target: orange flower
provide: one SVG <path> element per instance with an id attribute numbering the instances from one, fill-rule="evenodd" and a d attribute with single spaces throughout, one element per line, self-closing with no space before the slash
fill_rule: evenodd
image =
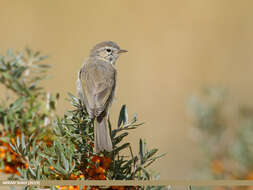
<path id="1" fill-rule="evenodd" d="M 26 169 L 27 169 L 29 165 L 27 164 L 29 163 L 25 163 L 24 166 Z"/>
<path id="2" fill-rule="evenodd" d="M 50 169 L 53 170 L 54 170 L 54 167 L 53 166 L 49 166 Z"/>
<path id="3" fill-rule="evenodd" d="M 103 174 L 105 173 L 105 171 L 102 167 L 98 166 L 100 167 L 96 168 L 96 173 Z"/>
<path id="4" fill-rule="evenodd" d="M 70 179 L 74 180 L 78 178 L 77 177 L 75 174 L 71 174 L 70 177 Z"/>

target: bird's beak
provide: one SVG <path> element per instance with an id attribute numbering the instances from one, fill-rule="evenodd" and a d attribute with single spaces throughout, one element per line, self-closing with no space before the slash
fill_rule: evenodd
<path id="1" fill-rule="evenodd" d="M 120 48 L 119 53 L 125 53 L 129 51 L 122 49 L 121 49 Z"/>

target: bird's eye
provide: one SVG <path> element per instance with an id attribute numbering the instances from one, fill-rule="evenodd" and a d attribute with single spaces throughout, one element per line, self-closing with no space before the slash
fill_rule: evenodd
<path id="1" fill-rule="evenodd" d="M 107 50 L 106 48 L 106 50 L 109 54 L 112 50 L 108 48 Z"/>

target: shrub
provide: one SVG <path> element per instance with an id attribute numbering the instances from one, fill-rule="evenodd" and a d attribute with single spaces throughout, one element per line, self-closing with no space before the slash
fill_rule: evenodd
<path id="1" fill-rule="evenodd" d="M 8 96 L 3 100 L 0 106 L 0 125 L 1 129 L 0 134 L 0 161 L 1 171 L 13 174 L 10 179 L 27 180 L 65 180 L 69 179 L 76 180 L 146 180 L 155 179 L 159 176 L 148 170 L 148 168 L 152 163 L 163 155 L 157 155 L 158 149 L 154 148 L 149 150 L 144 140 L 140 139 L 139 144 L 139 155 L 134 155 L 130 143 L 123 141 L 130 131 L 139 127 L 143 123 L 137 123 L 137 119 L 135 114 L 130 121 L 125 104 L 120 111 L 117 128 L 113 128 L 109 119 L 108 124 L 113 145 L 113 151 L 96 154 L 93 151 L 93 140 L 94 135 L 93 126 L 93 122 L 89 119 L 86 111 L 78 98 L 71 94 L 69 94 L 71 104 L 73 105 L 73 109 L 66 112 L 62 118 L 56 115 L 56 104 L 59 94 L 53 95 L 38 85 L 39 81 L 48 77 L 46 72 L 50 65 L 40 63 L 47 57 L 39 55 L 41 53 L 26 49 L 25 51 L 14 53 L 10 49 L 6 56 L 0 56 L 0 81 L 8 92 Z M 101 187 L 58 186 L 50 188 L 55 189 L 98 189 Z M 107 187 L 109 189 L 144 189 L 144 187 Z M 164 187 L 145 187 L 147 189 L 160 189 Z"/>

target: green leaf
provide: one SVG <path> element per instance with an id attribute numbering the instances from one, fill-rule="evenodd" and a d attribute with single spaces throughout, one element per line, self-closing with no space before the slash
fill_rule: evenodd
<path id="1" fill-rule="evenodd" d="M 36 67 L 43 68 L 51 68 L 51 65 L 45 64 L 39 64 L 35 66 L 38 66 Z"/>
<path id="2" fill-rule="evenodd" d="M 4 127 L 7 132 L 9 128 L 8 122 L 8 120 L 7 116 L 4 116 Z"/>
<path id="3" fill-rule="evenodd" d="M 128 147 L 130 144 L 131 143 L 126 143 L 122 145 L 114 150 L 114 154 L 116 154 L 114 155 L 119 154 L 117 153 L 124 149 Z"/>
<path id="4" fill-rule="evenodd" d="M 108 121 L 107 119 L 108 125 L 110 136 L 112 139 L 112 128 L 109 116 L 108 117 Z"/>
<path id="5" fill-rule="evenodd" d="M 150 174 L 149 173 L 145 168 L 141 167 L 140 167 L 144 174 L 147 179 L 150 180 Z"/>
<path id="6" fill-rule="evenodd" d="M 63 163 L 63 165 L 66 171 L 69 172 L 69 163 L 64 154 L 63 153 L 62 151 L 61 153 L 61 159 Z"/>
<path id="7" fill-rule="evenodd" d="M 40 56 L 38 59 L 38 61 L 41 61 L 46 59 L 50 56 Z"/>
<path id="8" fill-rule="evenodd" d="M 22 96 L 16 100 L 11 106 L 10 109 L 15 112 L 21 110 L 23 107 L 26 100 L 27 99 L 23 96 Z"/>
<path id="9" fill-rule="evenodd" d="M 34 57 L 38 57 L 36 56 L 40 55 L 40 51 L 36 51 L 34 54 Z"/>
<path id="10" fill-rule="evenodd" d="M 72 167 L 70 169 L 69 173 L 70 173 L 75 169 L 76 163 L 74 159 Z"/>
<path id="11" fill-rule="evenodd" d="M 58 100 L 60 98 L 60 94 L 58 93 L 56 93 L 56 99 Z"/>
<path id="12" fill-rule="evenodd" d="M 14 56 L 13 50 L 12 49 L 8 49 L 7 52 L 6 57 L 5 55 L 6 61 L 7 63 L 7 60 L 10 60 L 8 59 Z"/>
<path id="13" fill-rule="evenodd" d="M 139 152 L 141 163 L 142 165 L 144 163 L 143 156 L 143 143 L 142 139 L 140 139 L 139 144 Z"/>
<path id="14" fill-rule="evenodd" d="M 22 150 L 25 150 L 26 148 L 25 137 L 23 133 L 21 135 L 21 144 Z"/>
<path id="15" fill-rule="evenodd" d="M 26 47 L 25 50 L 28 56 L 30 57 L 32 54 L 32 50 L 30 48 Z"/>
<path id="16" fill-rule="evenodd" d="M 16 142 L 18 149 L 20 146 L 20 141 L 18 135 L 16 138 Z"/>
<path id="17" fill-rule="evenodd" d="M 118 129 L 120 127 L 122 123 L 125 125 L 128 123 L 128 115 L 126 105 L 123 105 L 120 111 L 118 122 Z"/>
<path id="18" fill-rule="evenodd" d="M 122 141 L 124 137 L 125 137 L 130 133 L 127 132 L 126 132 L 122 133 L 122 134 L 118 136 L 113 139 L 113 144 L 116 145 Z"/>
<path id="19" fill-rule="evenodd" d="M 40 180 L 40 167 L 37 167 L 36 175 L 36 179 L 39 180 Z"/>
<path id="20" fill-rule="evenodd" d="M 13 143 L 9 143 L 10 146 L 14 152 L 17 152 L 16 149 L 12 144 Z"/>
<path id="21" fill-rule="evenodd" d="M 27 68 L 27 67 L 22 66 L 18 68 L 14 71 L 13 76 L 16 78 L 20 78 L 21 76 Z"/>
<path id="22" fill-rule="evenodd" d="M 7 153 L 7 159 L 6 157 L 7 162 L 11 162 L 12 161 L 11 154 L 9 153 Z"/>
<path id="23" fill-rule="evenodd" d="M 2 73 L 2 75 L 5 79 L 10 80 L 14 79 L 13 78 L 10 74 L 6 73 Z"/>
<path id="24" fill-rule="evenodd" d="M 152 150 L 146 153 L 144 157 L 145 157 L 144 160 L 146 160 L 150 158 L 155 154 L 157 153 L 158 149 L 152 149 Z"/>
<path id="25" fill-rule="evenodd" d="M 30 166 L 29 164 L 28 168 L 33 177 L 35 178 L 36 176 L 35 172 L 33 170 Z"/>
<path id="26" fill-rule="evenodd" d="M 10 141 L 9 137 L 2 136 L 1 138 L 0 136 L 0 141 L 2 141 L 7 143 L 11 142 Z"/>

